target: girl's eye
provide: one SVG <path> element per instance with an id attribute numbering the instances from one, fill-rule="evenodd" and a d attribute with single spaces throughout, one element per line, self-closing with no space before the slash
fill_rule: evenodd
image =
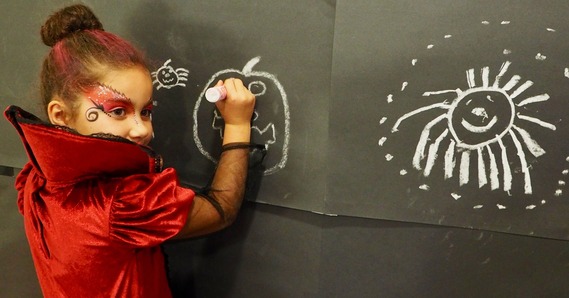
<path id="1" fill-rule="evenodd" d="M 117 108 L 108 112 L 111 116 L 118 117 L 122 117 L 126 116 L 126 110 L 123 108 Z"/>
<path id="2" fill-rule="evenodd" d="M 141 116 L 143 117 L 150 118 L 152 114 L 152 110 L 150 109 L 145 109 L 141 111 Z"/>

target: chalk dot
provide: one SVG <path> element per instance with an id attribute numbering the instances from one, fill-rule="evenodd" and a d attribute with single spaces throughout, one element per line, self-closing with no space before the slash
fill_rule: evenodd
<path id="1" fill-rule="evenodd" d="M 488 21 L 482 21 L 481 23 L 485 25 L 487 25 L 491 23 Z"/>
<path id="2" fill-rule="evenodd" d="M 431 189 L 430 188 L 427 184 L 422 184 L 424 185 L 421 185 L 420 184 L 419 189 L 427 191 Z"/>
<path id="3" fill-rule="evenodd" d="M 512 53 L 513 52 L 509 49 L 504 49 L 503 52 L 504 55 L 508 55 Z"/>
<path id="4" fill-rule="evenodd" d="M 403 168 L 400 172 L 400 175 L 403 176 L 407 174 L 408 172 L 404 169 Z"/>
<path id="5" fill-rule="evenodd" d="M 473 209 L 479 209 L 483 208 L 483 205 L 477 205 L 473 206 Z"/>
<path id="6" fill-rule="evenodd" d="M 496 205 L 498 209 L 503 210 L 507 208 L 506 206 L 499 204 Z"/>
<path id="7" fill-rule="evenodd" d="M 569 78 L 569 68 L 565 68 L 564 73 L 565 77 Z"/>
<path id="8" fill-rule="evenodd" d="M 546 30 L 550 32 L 556 32 L 556 30 L 552 28 L 547 28 Z"/>
<path id="9" fill-rule="evenodd" d="M 566 160 L 567 161 L 569 162 L 569 157 L 567 157 Z"/>
<path id="10" fill-rule="evenodd" d="M 382 125 L 384 122 L 385 124 L 385 122 L 387 119 L 387 117 L 382 117 L 380 120 L 379 124 Z"/>
<path id="11" fill-rule="evenodd" d="M 510 21 L 502 21 L 501 24 L 504 25 L 510 24 Z"/>
<path id="12" fill-rule="evenodd" d="M 562 174 L 565 175 L 569 174 L 569 170 L 567 169 L 566 169 L 562 171 Z"/>
<path id="13" fill-rule="evenodd" d="M 403 82 L 402 84 L 401 91 L 404 91 L 408 84 L 408 82 Z"/>
<path id="14" fill-rule="evenodd" d="M 385 157 L 386 160 L 389 161 L 390 161 L 394 158 L 393 155 L 389 154 L 386 154 Z"/>
<path id="15" fill-rule="evenodd" d="M 383 146 L 385 142 L 387 139 L 386 137 L 382 137 L 378 142 L 378 143 L 379 146 Z"/>
<path id="16" fill-rule="evenodd" d="M 558 181 L 559 186 L 563 186 L 567 183 L 565 181 L 561 180 Z"/>
<path id="17" fill-rule="evenodd" d="M 543 61 L 546 60 L 547 57 L 544 55 L 540 53 L 538 53 L 535 58 L 537 60 Z"/>
<path id="18" fill-rule="evenodd" d="M 414 67 L 418 61 L 418 59 L 412 59 L 412 61 L 411 62 Z"/>
<path id="19" fill-rule="evenodd" d="M 427 47 L 427 49 L 431 49 L 435 46 L 433 44 L 429 44 Z"/>
<path id="20" fill-rule="evenodd" d="M 546 204 L 546 200 L 542 200 L 541 203 L 542 205 Z"/>
<path id="21" fill-rule="evenodd" d="M 447 39 L 451 38 L 453 36 L 449 34 L 450 35 L 445 35 L 444 38 Z"/>
<path id="22" fill-rule="evenodd" d="M 387 102 L 389 103 L 393 102 L 393 95 L 391 94 L 389 94 L 387 98 Z"/>
<path id="23" fill-rule="evenodd" d="M 451 193 L 451 196 L 456 200 L 460 199 L 461 197 L 461 195 L 455 193 Z"/>
<path id="24" fill-rule="evenodd" d="M 563 191 L 561 189 L 557 189 L 555 192 L 555 196 L 559 196 L 558 197 L 562 195 Z"/>
<path id="25" fill-rule="evenodd" d="M 527 205 L 525 209 L 530 210 L 532 210 L 536 208 L 538 206 L 534 205 L 529 205 L 528 207 Z"/>

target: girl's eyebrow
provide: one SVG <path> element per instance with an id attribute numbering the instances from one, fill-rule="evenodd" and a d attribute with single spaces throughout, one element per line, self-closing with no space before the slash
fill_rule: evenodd
<path id="1" fill-rule="evenodd" d="M 133 101 L 124 94 L 124 93 L 120 92 L 113 88 L 109 86 L 102 83 L 97 83 L 99 90 L 97 91 L 97 95 L 100 96 L 104 95 L 110 97 L 109 99 L 120 101 L 125 101 L 133 103 L 131 102 Z M 112 94 L 107 94 L 110 93 Z"/>

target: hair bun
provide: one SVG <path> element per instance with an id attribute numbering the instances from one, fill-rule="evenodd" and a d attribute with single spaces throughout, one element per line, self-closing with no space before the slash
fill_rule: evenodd
<path id="1" fill-rule="evenodd" d="M 85 5 L 78 4 L 63 8 L 52 15 L 48 19 L 41 28 L 41 36 L 44 44 L 51 47 L 64 38 L 78 31 L 93 29 L 96 30 L 103 30 L 103 26 L 93 12 Z"/>

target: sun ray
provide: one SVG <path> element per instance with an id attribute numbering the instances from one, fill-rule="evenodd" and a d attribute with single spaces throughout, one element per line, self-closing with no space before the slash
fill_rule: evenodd
<path id="1" fill-rule="evenodd" d="M 466 150 L 462 152 L 461 157 L 460 169 L 459 178 L 459 185 L 461 186 L 467 184 L 469 181 L 470 161 L 470 152 L 472 151 Z"/>
<path id="2" fill-rule="evenodd" d="M 429 176 L 437 157 L 437 152 L 438 152 L 441 141 L 448 135 L 449 130 L 445 129 L 439 136 L 435 141 L 434 143 L 430 145 L 427 159 L 424 171 L 424 176 L 427 177 Z"/>
<path id="3" fill-rule="evenodd" d="M 486 149 L 488 152 L 489 157 L 490 161 L 490 181 L 491 189 L 494 190 L 498 189 L 500 184 L 499 181 L 498 175 L 499 171 L 497 165 L 496 158 L 489 145 L 486 145 Z"/>
<path id="4" fill-rule="evenodd" d="M 546 93 L 528 98 L 527 98 L 518 103 L 517 106 L 521 107 L 522 106 L 533 103 L 546 101 L 549 100 L 550 96 Z"/>
<path id="5" fill-rule="evenodd" d="M 524 120 L 537 124 L 541 126 L 549 129 L 554 131 L 556 130 L 556 126 L 554 125 L 541 120 L 533 117 L 522 115 L 519 113 L 517 113 L 517 117 L 520 119 Z"/>
<path id="6" fill-rule="evenodd" d="M 513 124 L 513 129 L 515 129 L 520 135 L 526 146 L 530 152 L 531 153 L 536 157 L 538 157 L 546 153 L 544 149 L 535 141 L 527 131 L 514 125 Z"/>
<path id="7" fill-rule="evenodd" d="M 482 78 L 482 86 L 484 87 L 488 87 L 489 85 L 489 67 L 487 66 L 485 67 L 483 67 L 481 72 Z"/>
<path id="8" fill-rule="evenodd" d="M 515 90 L 510 96 L 513 99 L 520 95 L 522 93 L 533 85 L 533 82 L 529 80 L 527 80 L 527 81 Z"/>
<path id="9" fill-rule="evenodd" d="M 499 73 L 496 77 L 494 82 L 493 87 L 498 88 L 499 86 L 500 81 L 503 76 L 507 71 L 512 62 L 509 61 L 507 61 L 503 63 L 500 69 Z"/>
<path id="10" fill-rule="evenodd" d="M 403 121 L 410 117 L 422 112 L 433 109 L 437 108 L 448 109 L 450 108 L 450 105 L 445 102 L 441 102 L 443 103 L 438 103 L 422 107 L 405 114 L 397 120 L 395 124 L 392 129 L 392 133 L 398 131 L 398 128 L 402 121 Z"/>
<path id="11" fill-rule="evenodd" d="M 522 78 L 518 75 L 514 75 L 510 80 L 502 89 L 505 91 L 509 91 L 518 84 L 521 79 Z"/>
<path id="12" fill-rule="evenodd" d="M 511 170 L 509 164 L 507 152 L 505 145 L 504 145 L 502 140 L 501 137 L 498 141 L 498 142 L 501 148 L 501 155 L 503 171 L 503 180 L 504 178 L 503 186 L 503 190 L 508 193 L 511 189 L 512 183 L 512 177 Z"/>
<path id="13" fill-rule="evenodd" d="M 433 126 L 447 118 L 447 114 L 443 114 L 426 124 L 420 136 L 415 152 L 413 159 L 413 165 L 415 169 L 421 170 L 420 162 L 424 157 L 424 150 L 429 138 L 430 131 Z"/>
<path id="14" fill-rule="evenodd" d="M 467 78 L 467 81 L 469 88 L 474 88 L 476 86 L 475 82 L 475 78 L 474 69 L 470 68 L 472 69 L 467 70 L 466 74 Z"/>
<path id="15" fill-rule="evenodd" d="M 524 190 L 525 194 L 531 194 L 532 192 L 531 177 L 528 167 L 526 158 L 521 144 L 515 135 L 511 130 L 509 134 L 517 150 L 517 154 L 519 158 L 521 166 L 521 169 L 524 174 Z"/>
<path id="16" fill-rule="evenodd" d="M 478 172 L 479 188 L 481 188 L 488 183 L 486 172 L 485 165 L 482 152 L 482 148 L 478 148 L 477 150 L 478 156 Z"/>
<path id="17" fill-rule="evenodd" d="M 456 164 L 455 157 L 454 159 L 455 145 L 455 141 L 451 139 L 447 150 L 446 151 L 444 161 L 445 165 L 444 170 L 444 178 L 447 179 L 451 178 L 453 175 L 453 171 Z"/>

